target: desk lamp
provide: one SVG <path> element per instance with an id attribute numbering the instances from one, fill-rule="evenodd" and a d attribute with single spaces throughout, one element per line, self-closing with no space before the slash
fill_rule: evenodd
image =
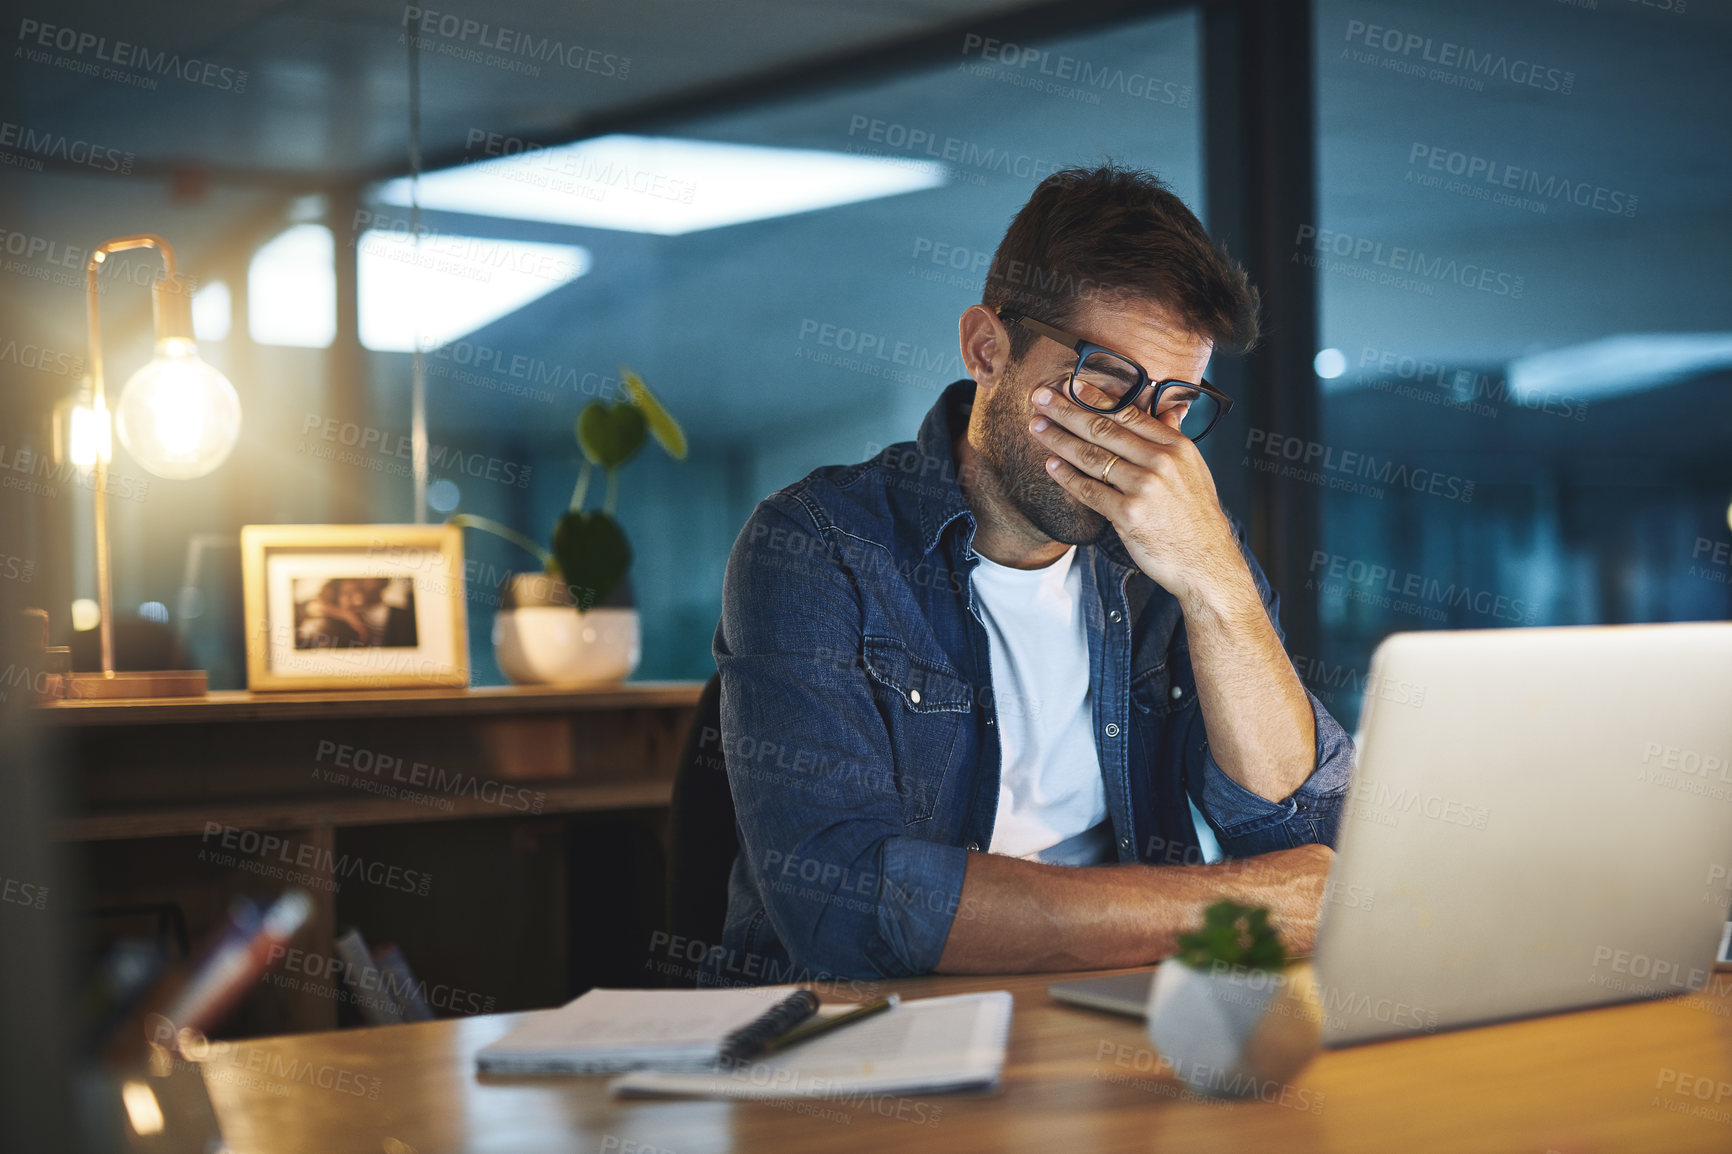
<path id="1" fill-rule="evenodd" d="M 99 320 L 99 270 L 114 253 L 141 248 L 157 249 L 164 264 L 164 277 L 153 285 L 155 349 L 153 358 L 130 378 L 120 394 L 114 423 L 122 442 L 145 470 L 166 479 L 191 479 L 210 473 L 226 459 L 238 439 L 241 411 L 236 391 L 226 377 L 197 356 L 191 317 L 192 285 L 177 273 L 173 250 L 166 240 L 155 235 L 143 234 L 110 239 L 94 249 L 87 264 L 87 288 L 91 403 L 97 428 L 92 467 L 98 589 L 101 673 L 74 674 L 71 697 L 93 698 L 203 696 L 208 686 L 204 671 L 117 672 L 114 667 L 113 616 L 107 507 L 108 427 Z"/>

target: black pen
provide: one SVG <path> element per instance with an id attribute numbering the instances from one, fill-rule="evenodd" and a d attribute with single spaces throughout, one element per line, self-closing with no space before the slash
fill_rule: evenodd
<path id="1" fill-rule="evenodd" d="M 893 994 L 834 1016 L 809 1020 L 766 1041 L 753 1056 L 760 1056 L 789 1048 L 803 1043 L 841 1027 L 893 1008 L 899 1004 L 899 995 Z"/>

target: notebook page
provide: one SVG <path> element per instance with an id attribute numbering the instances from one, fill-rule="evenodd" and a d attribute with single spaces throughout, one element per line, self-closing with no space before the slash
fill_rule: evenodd
<path id="1" fill-rule="evenodd" d="M 688 1064 L 714 1058 L 726 1036 L 751 1023 L 789 997 L 795 986 L 707 990 L 593 990 L 561 1008 L 534 1016 L 506 1036 L 478 1051 L 477 1062 L 486 1071 L 615 1071 L 652 1061 Z"/>
<path id="2" fill-rule="evenodd" d="M 828 1097 L 865 1092 L 924 1092 L 995 1085 L 1002 1065 L 1013 1001 L 1007 990 L 904 1002 L 896 1008 L 793 1049 L 713 1073 L 640 1072 L 615 1080 L 610 1088 L 618 1094 L 654 1094 L 729 1097 Z"/>

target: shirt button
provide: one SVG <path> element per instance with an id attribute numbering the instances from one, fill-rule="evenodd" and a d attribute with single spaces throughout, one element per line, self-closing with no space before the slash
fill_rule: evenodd
<path id="1" fill-rule="evenodd" d="M 1178 685 L 1171 686 L 1170 695 L 1174 700 L 1182 697 L 1184 692 L 1182 687 Z"/>
<path id="2" fill-rule="evenodd" d="M 1108 617 L 1110 621 L 1116 623 L 1122 620 L 1122 615 L 1119 610 L 1114 609 L 1109 612 Z"/>
<path id="3" fill-rule="evenodd" d="M 971 852 L 979 852 L 981 847 L 978 842 L 971 841 L 967 844 L 966 849 Z"/>
<path id="4" fill-rule="evenodd" d="M 921 701 L 921 696 L 918 690 L 909 690 L 909 699 L 913 704 L 917 704 Z"/>
<path id="5" fill-rule="evenodd" d="M 1130 838 L 1126 837 L 1120 839 L 1120 846 L 1128 851 L 1132 844 Z"/>
<path id="6" fill-rule="evenodd" d="M 1108 722 L 1103 730 L 1108 738 L 1119 736 L 1120 728 L 1117 723 Z"/>

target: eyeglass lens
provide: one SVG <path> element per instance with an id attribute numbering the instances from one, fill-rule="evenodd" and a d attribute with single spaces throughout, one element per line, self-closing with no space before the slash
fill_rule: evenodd
<path id="1" fill-rule="evenodd" d="M 1072 383 L 1073 399 L 1087 407 L 1103 411 L 1115 408 L 1135 389 L 1141 374 L 1132 362 L 1110 353 L 1096 351 L 1088 354 L 1079 366 Z M 1219 415 L 1220 405 L 1217 399 L 1209 394 L 1175 383 L 1161 390 L 1155 402 L 1154 415 L 1171 425 L 1176 422 L 1179 433 L 1194 440 L 1207 431 Z M 1104 402 L 1078 386 L 1089 386 L 1108 399 Z"/>

